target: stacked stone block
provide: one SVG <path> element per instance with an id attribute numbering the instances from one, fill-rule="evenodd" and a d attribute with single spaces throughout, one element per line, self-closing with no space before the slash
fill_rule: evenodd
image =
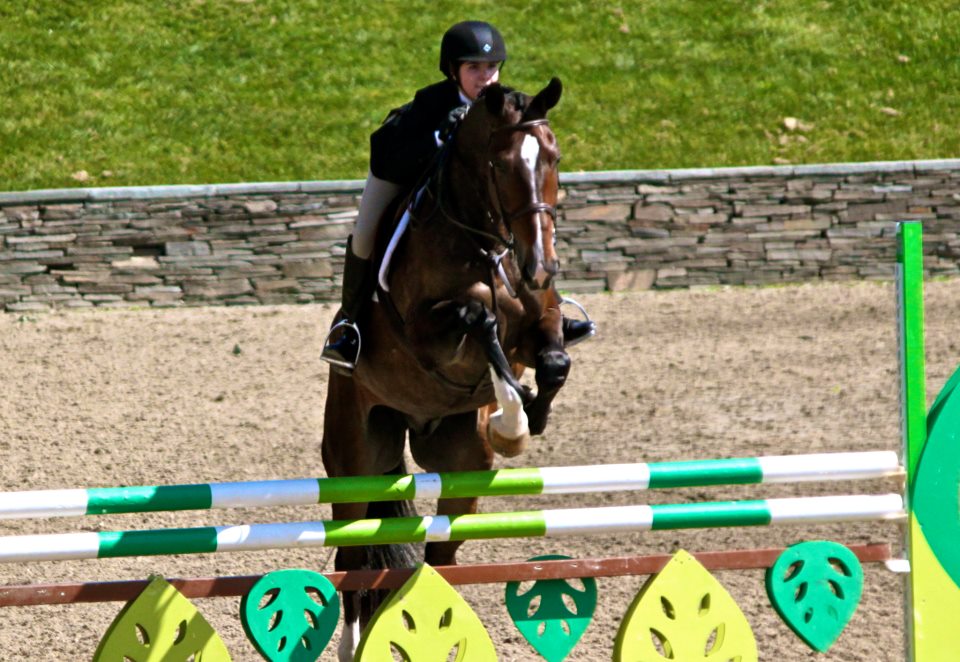
<path id="1" fill-rule="evenodd" d="M 622 171 L 563 175 L 556 242 L 562 263 L 559 287 L 572 292 L 784 283 L 816 280 L 885 279 L 892 277 L 895 254 L 893 221 L 913 219 L 924 222 L 926 266 L 931 275 L 957 275 L 960 254 L 960 164 L 960 160 L 659 171 Z M 63 307 L 109 307 L 304 303 L 338 300 L 344 247 L 355 217 L 362 181 L 345 181 L 65 190 L 0 193 L 0 306 L 9 311 L 29 311 Z"/>
<path id="2" fill-rule="evenodd" d="M 558 237 L 563 270 L 562 288 L 589 291 L 806 282 L 813 280 L 892 279 L 895 260 L 894 220 L 920 220 L 925 224 L 925 264 L 931 275 L 957 275 L 960 255 L 960 161 L 929 161 L 803 166 L 594 173 L 566 179 Z"/>
<path id="3" fill-rule="evenodd" d="M 345 242 L 356 214 L 360 182 L 333 183 L 71 190 L 0 194 L 0 302 L 8 311 L 34 311 L 52 307 L 226 305 L 294 303 L 334 300 L 337 296 Z"/>

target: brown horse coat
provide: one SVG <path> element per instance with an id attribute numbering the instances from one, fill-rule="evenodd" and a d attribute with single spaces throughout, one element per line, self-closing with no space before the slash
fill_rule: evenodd
<path id="1" fill-rule="evenodd" d="M 551 401 L 565 380 L 571 362 L 563 349 L 559 295 L 551 283 L 558 263 L 553 244 L 553 224 L 558 191 L 558 147 L 545 115 L 559 100 L 562 86 L 556 78 L 535 97 L 491 86 L 471 109 L 444 151 L 441 163 L 421 196 L 391 261 L 388 290 L 359 319 L 364 344 L 352 379 L 331 371 L 324 421 L 323 460 L 328 476 L 372 475 L 406 472 L 402 455 L 408 433 L 412 458 L 426 471 L 482 470 L 492 467 L 494 450 L 510 456 L 520 452 L 530 435 L 543 432 Z M 340 548 L 335 562 L 338 570 L 375 566 L 410 566 L 414 556 L 397 545 L 378 548 Z M 334 520 L 389 516 L 409 512 L 406 503 L 334 504 Z M 379 597 L 344 594 L 345 635 L 366 623 Z M 428 543 L 426 561 L 435 565 L 454 563 L 459 542 Z M 438 516 L 476 512 L 477 499 L 439 500 Z M 524 367 L 535 368 L 536 393 L 517 380 Z"/>

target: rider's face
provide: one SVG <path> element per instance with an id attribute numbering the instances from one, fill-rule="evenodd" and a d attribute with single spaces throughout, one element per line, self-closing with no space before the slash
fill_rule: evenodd
<path id="1" fill-rule="evenodd" d="M 460 87 L 465 95 L 472 101 L 476 99 L 485 87 L 499 80 L 501 62 L 463 62 L 459 65 L 458 76 Z"/>

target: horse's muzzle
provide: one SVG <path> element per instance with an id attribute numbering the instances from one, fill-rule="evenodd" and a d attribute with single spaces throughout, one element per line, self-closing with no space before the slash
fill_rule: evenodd
<path id="1" fill-rule="evenodd" d="M 533 259 L 526 260 L 521 271 L 524 281 L 528 288 L 533 290 L 546 289 L 551 283 L 553 278 L 559 270 L 559 260 L 557 259 L 546 261 L 540 256 L 531 256 Z"/>

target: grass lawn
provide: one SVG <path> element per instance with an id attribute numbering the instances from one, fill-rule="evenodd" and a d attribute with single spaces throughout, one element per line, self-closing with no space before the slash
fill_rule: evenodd
<path id="1" fill-rule="evenodd" d="M 960 157 L 960 5 L 953 0 L 898 1 L 888 0 L 634 0 L 585 2 L 549 0 L 355 2 L 344 0 L 197 0 L 142 3 L 98 0 L 8 0 L 0 6 L 0 191 L 60 187 L 361 178 L 366 172 L 368 136 L 390 108 L 408 101 L 415 89 L 439 79 L 436 62 L 441 34 L 451 23 L 468 18 L 490 19 L 506 35 L 510 56 L 502 80 L 532 94 L 556 74 L 565 84 L 564 98 L 552 115 L 568 171 Z"/>

